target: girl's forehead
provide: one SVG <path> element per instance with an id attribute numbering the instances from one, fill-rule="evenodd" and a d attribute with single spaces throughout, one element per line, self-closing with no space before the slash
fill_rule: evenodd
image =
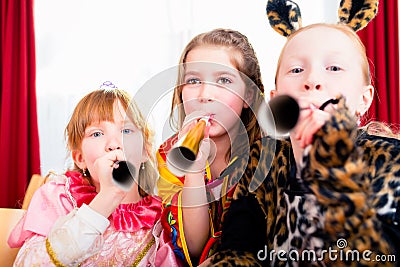
<path id="1" fill-rule="evenodd" d="M 202 66 L 211 69 L 227 68 L 233 69 L 237 69 L 237 67 L 234 60 L 237 53 L 226 47 L 220 46 L 199 46 L 189 51 L 185 61 L 186 67 L 200 67 Z M 193 63 L 203 63 L 203 65 L 197 65 Z M 205 64 L 208 63 L 208 66 Z"/>
<path id="2" fill-rule="evenodd" d="M 239 72 L 237 69 L 232 66 L 228 65 L 223 65 L 218 63 L 206 62 L 190 62 L 186 64 L 185 65 L 185 72 L 184 70 L 185 75 L 209 75 L 207 74 L 216 75 L 221 75 L 225 74 L 237 76 Z"/>
<path id="3" fill-rule="evenodd" d="M 287 46 L 290 46 L 291 44 L 304 43 L 311 46 L 314 44 L 322 47 L 327 46 L 338 47 L 352 45 L 350 46 L 354 46 L 355 42 L 348 35 L 342 31 L 338 29 L 324 26 L 321 25 L 303 30 L 294 35 L 288 42 Z M 334 40 L 336 42 L 330 42 Z M 307 48 L 307 46 L 304 47 Z"/>
<path id="4" fill-rule="evenodd" d="M 346 57 L 359 57 L 361 52 L 357 49 L 356 42 L 350 36 L 343 32 L 337 29 L 322 26 L 318 26 L 318 27 L 306 29 L 298 33 L 289 40 L 285 47 L 284 54 L 283 54 L 285 58 L 285 54 L 302 55 L 306 54 L 313 55 L 318 55 L 318 53 L 330 53 L 339 55 L 346 55 Z"/>
<path id="5" fill-rule="evenodd" d="M 112 103 L 114 104 L 111 105 L 104 103 L 105 106 L 102 107 L 100 106 L 91 112 L 91 115 L 89 121 L 90 124 L 95 124 L 104 121 L 108 121 L 112 122 L 117 121 L 130 120 L 121 102 L 117 99 Z"/>

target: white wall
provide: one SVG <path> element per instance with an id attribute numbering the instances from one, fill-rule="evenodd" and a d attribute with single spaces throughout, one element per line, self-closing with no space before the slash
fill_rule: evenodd
<path id="1" fill-rule="evenodd" d="M 274 32 L 269 26 L 265 11 L 266 1 L 252 0 L 248 1 L 238 0 L 204 0 L 200 1 L 190 0 L 155 0 L 143 1 L 121 0 L 110 1 L 102 0 L 35 0 L 35 19 L 37 59 L 37 91 L 42 175 L 46 174 L 50 169 L 62 173 L 71 163 L 66 152 L 63 132 L 74 107 L 79 99 L 88 92 L 99 87 L 102 82 L 108 80 L 113 81 L 119 88 L 127 90 L 133 95 L 138 92 L 152 89 L 147 87 L 148 81 L 176 65 L 183 48 L 190 39 L 199 33 L 220 27 L 231 28 L 240 31 L 248 37 L 255 49 L 261 65 L 261 69 L 266 90 L 274 88 L 274 78 L 276 61 L 285 38 Z M 148 99 L 140 99 L 140 105 L 153 108 L 154 112 L 150 114 L 156 134 L 156 148 L 171 132 L 166 127 L 170 104 L 170 94 L 157 96 L 150 94 Z M 303 25 L 320 21 L 335 22 L 339 0 L 298 0 L 303 16 Z M 171 76 L 172 82 L 176 78 Z"/>

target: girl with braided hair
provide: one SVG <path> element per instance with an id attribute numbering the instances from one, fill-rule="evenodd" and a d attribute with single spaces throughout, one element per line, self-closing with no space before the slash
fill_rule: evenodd
<path id="1" fill-rule="evenodd" d="M 157 153 L 158 166 L 160 175 L 158 186 L 158 193 L 162 197 L 164 206 L 162 221 L 165 231 L 169 233 L 168 239 L 176 254 L 188 265 L 195 265 L 210 255 L 218 244 L 223 215 L 229 208 L 230 200 L 236 183 L 240 178 L 248 161 L 248 147 L 262 135 L 254 112 L 262 100 L 263 86 L 261 79 L 259 64 L 254 51 L 246 36 L 237 31 L 228 29 L 216 29 L 198 35 L 191 40 L 183 51 L 179 64 L 177 84 L 174 90 L 171 117 L 172 123 L 176 122 L 177 133 L 162 144 Z M 203 116 L 209 117 L 205 140 L 201 142 L 195 170 L 185 170 L 180 174 L 175 173 L 168 164 L 168 153 L 181 138 Z M 178 121 L 173 121 L 175 110 L 178 114 Z"/>

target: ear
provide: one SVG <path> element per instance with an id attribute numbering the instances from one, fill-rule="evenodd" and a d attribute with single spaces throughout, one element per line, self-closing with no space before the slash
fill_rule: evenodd
<path id="1" fill-rule="evenodd" d="M 143 151 L 141 162 L 144 163 L 149 160 L 149 157 L 146 150 L 144 148 Z"/>
<path id="2" fill-rule="evenodd" d="M 254 100 L 254 90 L 248 89 L 245 94 L 244 101 L 244 108 L 248 108 L 253 104 Z M 258 93 L 258 90 L 257 91 Z"/>
<path id="3" fill-rule="evenodd" d="M 271 99 L 276 96 L 278 95 L 278 91 L 276 89 L 272 89 L 270 92 L 270 99 Z"/>
<path id="4" fill-rule="evenodd" d="M 143 132 L 142 134 L 143 142 L 142 153 L 141 162 L 143 163 L 149 160 L 149 156 L 148 152 L 149 153 L 146 148 L 146 144 L 145 139 L 146 138 Z"/>
<path id="5" fill-rule="evenodd" d="M 74 150 L 73 152 L 72 150 L 72 158 L 76 165 L 81 169 L 86 169 L 87 167 L 85 162 L 83 156 L 82 152 L 78 150 Z"/>
<path id="6" fill-rule="evenodd" d="M 366 86 L 362 95 L 362 101 L 360 107 L 360 115 L 363 115 L 367 112 L 371 105 L 373 100 L 374 92 L 374 87 L 371 85 L 367 85 L 369 86 Z"/>

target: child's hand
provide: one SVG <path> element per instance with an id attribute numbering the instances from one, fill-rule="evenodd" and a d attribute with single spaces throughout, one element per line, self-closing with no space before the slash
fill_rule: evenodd
<path id="1" fill-rule="evenodd" d="M 307 146 L 312 143 L 314 135 L 325 123 L 330 117 L 330 114 L 324 111 L 318 109 L 313 110 L 303 110 L 300 115 L 300 118 L 294 131 L 296 140 L 299 140 L 301 148 L 305 148 Z"/>
<path id="2" fill-rule="evenodd" d="M 90 170 L 93 181 L 95 183 L 98 193 L 89 205 L 95 211 L 107 218 L 113 213 L 115 209 L 122 201 L 128 192 L 123 190 L 113 182 L 112 173 L 114 166 L 116 161 L 120 161 L 125 160 L 124 157 L 123 151 L 119 149 L 115 149 L 115 150 L 108 152 L 94 162 L 93 170 Z"/>
<path id="3" fill-rule="evenodd" d="M 206 166 L 206 161 L 210 159 L 211 146 L 209 136 L 209 126 L 207 121 L 206 123 L 206 127 L 204 131 L 204 137 L 200 144 L 198 153 L 196 159 L 193 164 L 188 171 L 188 173 L 194 173 L 203 172 Z M 179 138 L 184 138 L 186 133 L 194 127 L 198 123 L 200 119 L 205 117 L 205 114 L 202 112 L 194 112 L 189 115 L 185 117 L 182 129 L 179 134 Z"/>
<path id="4" fill-rule="evenodd" d="M 112 177 L 112 172 L 117 163 L 116 162 L 120 161 L 125 160 L 124 154 L 122 150 L 118 149 L 108 152 L 103 156 L 97 159 L 94 164 L 94 174 L 97 178 L 100 184 L 100 190 L 111 191 L 120 194 L 123 192 L 126 194 L 126 192 L 122 190 L 113 182 Z"/>
<path id="5" fill-rule="evenodd" d="M 309 145 L 313 142 L 314 135 L 330 118 L 332 113 L 335 109 L 335 105 L 329 105 L 323 110 L 319 109 L 321 103 L 317 103 L 315 104 L 310 102 L 305 99 L 298 99 L 299 103 L 302 110 L 301 110 L 298 122 L 293 132 L 294 132 L 295 139 L 299 141 L 302 149 Z"/>
<path id="6" fill-rule="evenodd" d="M 207 160 L 210 162 L 211 143 L 209 138 L 207 137 L 208 138 L 204 138 L 200 145 L 198 154 L 197 155 L 196 159 L 193 164 L 190 170 L 191 174 L 192 173 L 202 172 L 203 173 L 206 167 Z"/>

